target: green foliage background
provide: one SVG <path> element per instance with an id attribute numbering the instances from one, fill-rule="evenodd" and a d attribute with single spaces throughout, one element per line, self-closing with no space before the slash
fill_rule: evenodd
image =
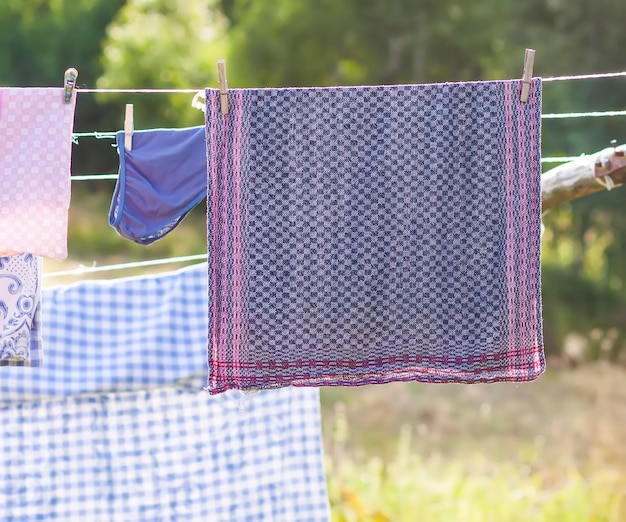
<path id="1" fill-rule="evenodd" d="M 626 70 L 626 34 L 620 21 L 626 20 L 626 3 L 621 0 L 527 0 L 483 0 L 479 2 L 445 0 L 4 0 L 0 8 L 0 86 L 60 85 L 64 69 L 72 65 L 79 70 L 79 86 L 121 88 L 199 88 L 216 84 L 216 59 L 226 56 L 230 86 L 290 86 L 427 82 L 507 78 L 520 76 L 524 47 L 537 49 L 535 74 L 545 76 Z M 548 353 L 561 353 L 573 334 L 582 344 L 583 357 L 621 358 L 626 341 L 626 256 L 626 209 L 623 188 L 578 200 L 546 215 L 543 258 L 544 317 Z M 122 125 L 124 103 L 134 103 L 137 128 L 202 125 L 202 114 L 190 107 L 191 95 L 139 95 L 107 94 L 80 96 L 76 118 L 76 131 L 118 130 Z M 96 229 L 106 229 L 106 212 L 112 189 L 110 182 L 76 183 L 72 203 L 77 211 L 95 209 L 101 213 L 99 226 L 86 232 L 87 219 L 73 225 L 70 242 L 76 255 L 92 260 L 114 255 L 119 259 L 185 253 L 184 248 L 201 246 L 201 232 L 191 240 L 172 241 L 143 251 Z M 611 138 L 626 142 L 626 118 L 547 120 L 543 121 L 543 156 L 576 155 L 605 148 Z M 544 83 L 544 113 L 626 109 L 626 78 Z M 75 174 L 114 172 L 117 168 L 117 152 L 105 142 L 83 139 L 73 150 L 73 170 Z M 196 232 L 202 231 L 202 208 L 192 218 Z"/>

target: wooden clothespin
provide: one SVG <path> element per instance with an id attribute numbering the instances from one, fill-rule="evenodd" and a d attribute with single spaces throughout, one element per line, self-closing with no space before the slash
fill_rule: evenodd
<path id="1" fill-rule="evenodd" d="M 126 104 L 125 110 L 124 131 L 124 144 L 125 150 L 132 151 L 132 138 L 134 130 L 134 109 L 133 104 Z"/>
<path id="2" fill-rule="evenodd" d="M 64 103 L 69 105 L 76 84 L 76 80 L 78 76 L 78 71 L 74 68 L 70 68 L 65 71 L 64 76 Z"/>
<path id="3" fill-rule="evenodd" d="M 534 65 L 535 50 L 531 49 L 526 49 L 525 52 L 524 66 L 522 78 L 522 87 L 520 99 L 525 104 L 528 100 Z"/>
<path id="4" fill-rule="evenodd" d="M 220 94 L 221 110 L 222 114 L 224 115 L 228 114 L 229 109 L 228 104 L 228 85 L 227 81 L 225 61 L 220 59 L 217 63 L 218 67 L 218 82 Z"/>

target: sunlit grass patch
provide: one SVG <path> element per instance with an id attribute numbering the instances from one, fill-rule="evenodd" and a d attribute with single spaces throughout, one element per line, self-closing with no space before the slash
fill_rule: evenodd
<path id="1" fill-rule="evenodd" d="M 357 389 L 322 390 L 328 485 L 334 522 L 436 521 L 493 522 L 626 522 L 626 455 L 624 451 L 624 370 L 600 365 L 573 371 L 557 371 L 550 377 L 529 385 L 430 386 L 409 383 Z"/>
<path id="2" fill-rule="evenodd" d="M 574 468 L 566 469 L 543 468 L 541 460 L 532 463 L 500 462 L 488 462 L 477 457 L 451 459 L 435 456 L 425 459 L 411 452 L 410 433 L 407 429 L 401 437 L 396 458 L 387 462 L 375 457 L 360 463 L 354 459 L 329 455 L 327 461 L 328 484 L 334 522 L 365 521 L 461 521 L 465 522 L 506 521 L 571 522 L 590 521 L 617 522 L 626 520 L 626 481 L 620 474 L 597 470 L 584 475 Z"/>

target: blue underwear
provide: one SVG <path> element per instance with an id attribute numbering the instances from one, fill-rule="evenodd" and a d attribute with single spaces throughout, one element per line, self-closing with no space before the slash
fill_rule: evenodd
<path id="1" fill-rule="evenodd" d="M 109 224 L 123 237 L 143 245 L 149 245 L 173 230 L 192 209 L 206 197 L 207 186 L 205 132 L 204 125 L 192 128 L 143 130 L 135 131 L 132 138 L 132 151 L 124 150 L 124 131 L 117 132 L 117 143 L 120 159 L 119 176 L 113 196 L 109 216 Z"/>

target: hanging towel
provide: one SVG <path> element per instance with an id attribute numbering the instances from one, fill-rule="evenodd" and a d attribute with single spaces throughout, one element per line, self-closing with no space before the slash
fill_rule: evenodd
<path id="1" fill-rule="evenodd" d="M 544 370 L 540 285 L 540 140 L 541 80 L 533 79 L 529 103 L 519 102 L 521 81 L 505 81 L 366 87 L 229 90 L 229 114 L 221 115 L 218 90 L 206 89 L 206 119 L 208 174 L 209 365 L 208 390 L 213 394 L 232 388 L 249 389 L 285 386 L 360 385 L 401 380 L 456 382 L 527 381 L 535 378 Z"/>
<path id="2" fill-rule="evenodd" d="M 321 432 L 318 390 L 289 388 L 262 392 L 250 398 L 241 410 L 237 393 L 210 398 L 201 388 L 204 378 L 200 377 L 189 384 L 143 391 L 77 395 L 45 401 L 36 401 L 0 406 L 0 436 L 4 445 L 0 457 L 0 503 L 3 520 L 179 522 L 274 522 L 278 521 L 325 522 L 330 520 L 321 447 Z"/>
<path id="3" fill-rule="evenodd" d="M 13 366 L 17 367 L 32 366 L 39 366 L 43 364 L 43 350 L 41 334 L 41 273 L 42 267 L 41 258 L 28 253 L 18 255 L 0 257 L 0 366 Z"/>
<path id="4" fill-rule="evenodd" d="M 132 150 L 125 150 L 124 132 L 117 133 L 117 145 L 120 158 L 119 175 L 113 196 L 108 222 L 122 237 L 144 245 L 149 245 L 173 230 L 192 209 L 206 197 L 206 151 L 204 126 L 194 128 L 141 130 L 133 133 Z"/>
<path id="5" fill-rule="evenodd" d="M 206 372 L 207 306 L 207 265 L 204 263 L 161 274 L 129 277 L 110 280 L 87 280 L 68 285 L 43 288 L 46 358 L 46 366 L 36 372 L 21 372 L 14 368 L 4 369 L 0 381 L 0 400 L 28 400 L 105 390 L 110 391 L 145 389 L 174 382 L 193 374 Z"/>
<path id="6" fill-rule="evenodd" d="M 70 198 L 70 168 L 72 135 L 76 94 L 72 96 L 70 104 L 64 104 L 64 88 L 0 88 L 0 255 L 13 255 L 21 253 L 28 253 L 61 260 L 67 258 L 67 229 Z"/>
<path id="7" fill-rule="evenodd" d="M 207 322 L 207 263 L 168 273 L 106 281 L 88 281 L 43 290 L 47 358 L 45 367 L 32 372 L 7 367 L 0 377 L 0 436 L 4 445 L 0 457 L 0 515 L 10 520 L 94 520 L 163 522 L 326 521 L 330 520 L 322 454 L 319 390 L 292 388 L 268 390 L 247 397 L 237 390 L 209 398 L 205 391 Z"/>

